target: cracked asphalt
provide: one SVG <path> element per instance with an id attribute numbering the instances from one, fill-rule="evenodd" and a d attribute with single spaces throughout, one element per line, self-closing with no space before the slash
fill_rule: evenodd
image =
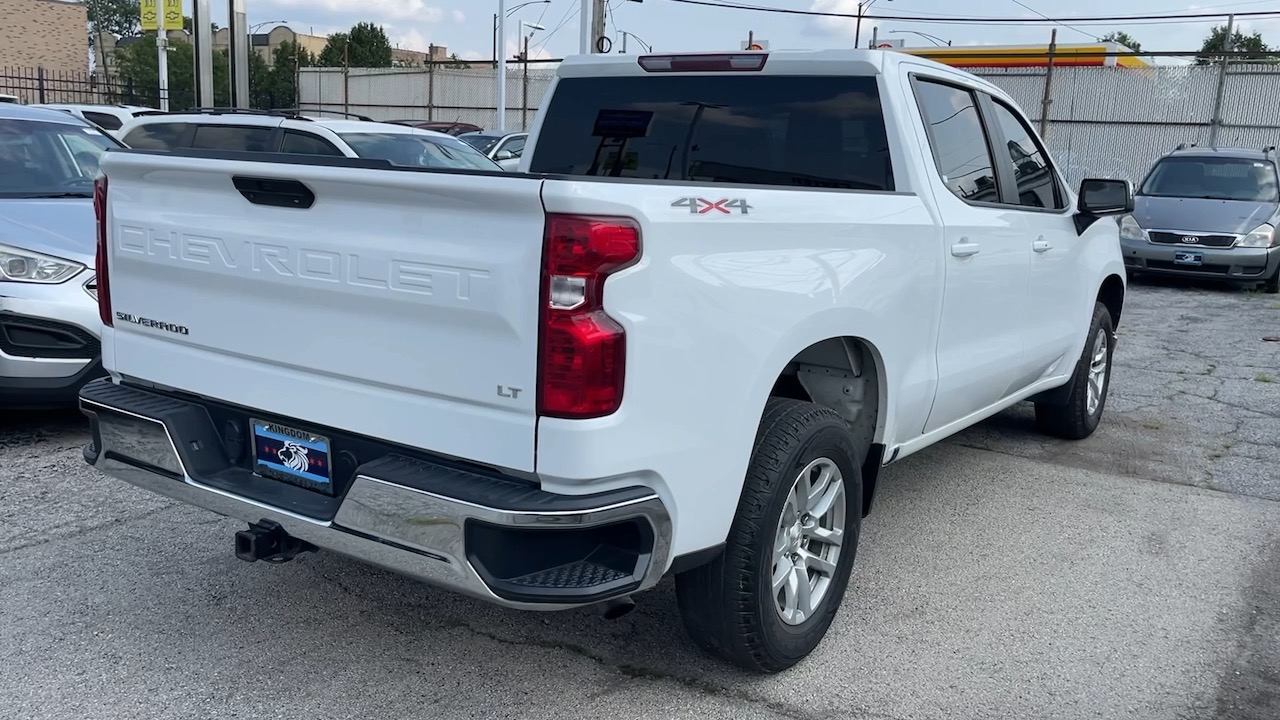
<path id="1" fill-rule="evenodd" d="M 1075 444 L 1045 439 L 1033 432 L 1030 407 L 1018 407 L 889 469 L 867 523 L 850 592 L 825 642 L 811 658 L 787 673 L 768 677 L 746 675 L 699 654 L 683 634 L 669 581 L 639 597 L 637 611 L 613 622 L 592 611 L 540 615 L 501 610 L 329 554 L 309 555 L 281 567 L 239 562 L 231 552 L 235 523 L 96 475 L 79 458 L 86 427 L 77 414 L 5 415 L 0 422 L 0 707 L 12 718 L 598 718 L 922 718 L 1098 718 L 1275 720 L 1280 712 L 1280 342 L 1280 298 L 1231 289 L 1141 282 L 1132 288 L 1121 329 L 1107 416 L 1095 437 Z"/>

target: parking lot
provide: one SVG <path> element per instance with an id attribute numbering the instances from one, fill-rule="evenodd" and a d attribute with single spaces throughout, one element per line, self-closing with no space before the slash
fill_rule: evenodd
<path id="1" fill-rule="evenodd" d="M 795 669 L 772 677 L 747 676 L 698 653 L 683 634 L 670 581 L 639 597 L 637 611 L 610 622 L 591 611 L 536 615 L 500 610 L 331 555 L 307 555 L 285 566 L 240 563 L 232 553 L 232 535 L 241 525 L 140 491 L 90 470 L 80 457 L 87 426 L 75 413 L 7 416 L 0 423 L 0 705 L 14 718 L 369 718 L 447 717 L 626 718 L 1280 718 L 1280 341 L 1280 302 L 1271 296 L 1227 288 L 1141 281 L 1133 287 L 1121 326 L 1107 415 L 1094 438 L 1075 444 L 1043 439 L 1032 427 L 1030 407 L 1018 407 L 888 469 L 868 522 L 848 598 L 822 648 Z"/>

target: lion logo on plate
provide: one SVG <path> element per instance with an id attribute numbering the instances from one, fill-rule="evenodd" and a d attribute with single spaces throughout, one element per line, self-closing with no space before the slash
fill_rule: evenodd
<path id="1" fill-rule="evenodd" d="M 286 467 L 300 473 L 306 473 L 309 467 L 308 449 L 291 441 L 286 441 L 277 454 L 282 464 Z"/>

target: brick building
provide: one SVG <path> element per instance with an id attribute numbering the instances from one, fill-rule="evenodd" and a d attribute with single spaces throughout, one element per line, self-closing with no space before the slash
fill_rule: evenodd
<path id="1" fill-rule="evenodd" d="M 57 0 L 0 0 L 0 68 L 32 68 L 41 67 L 54 72 L 87 72 L 89 59 L 86 10 L 82 4 Z"/>

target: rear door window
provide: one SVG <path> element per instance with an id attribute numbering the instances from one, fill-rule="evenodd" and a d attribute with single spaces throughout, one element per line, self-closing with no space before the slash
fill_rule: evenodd
<path id="1" fill-rule="evenodd" d="M 181 140 L 188 127 L 186 123 L 151 123 L 134 128 L 123 138 L 123 142 L 130 147 L 138 149 L 169 151 L 179 146 Z"/>
<path id="2" fill-rule="evenodd" d="M 533 152 L 530 172 L 588 176 L 880 191 L 894 190 L 893 172 L 876 78 L 828 76 L 645 76 L 618 78 L 563 78 L 557 84 Z"/>
<path id="3" fill-rule="evenodd" d="M 996 179 L 991 151 L 974 93 L 956 86 L 925 80 L 916 80 L 915 85 L 917 101 L 926 126 L 936 167 L 943 181 L 951 192 L 965 201 L 996 203 L 1000 201 L 999 187 Z"/>
<path id="4" fill-rule="evenodd" d="M 196 127 L 192 144 L 192 148 L 234 151 L 265 152 L 270 150 L 270 143 L 274 128 L 268 127 L 225 125 L 205 125 Z"/>

